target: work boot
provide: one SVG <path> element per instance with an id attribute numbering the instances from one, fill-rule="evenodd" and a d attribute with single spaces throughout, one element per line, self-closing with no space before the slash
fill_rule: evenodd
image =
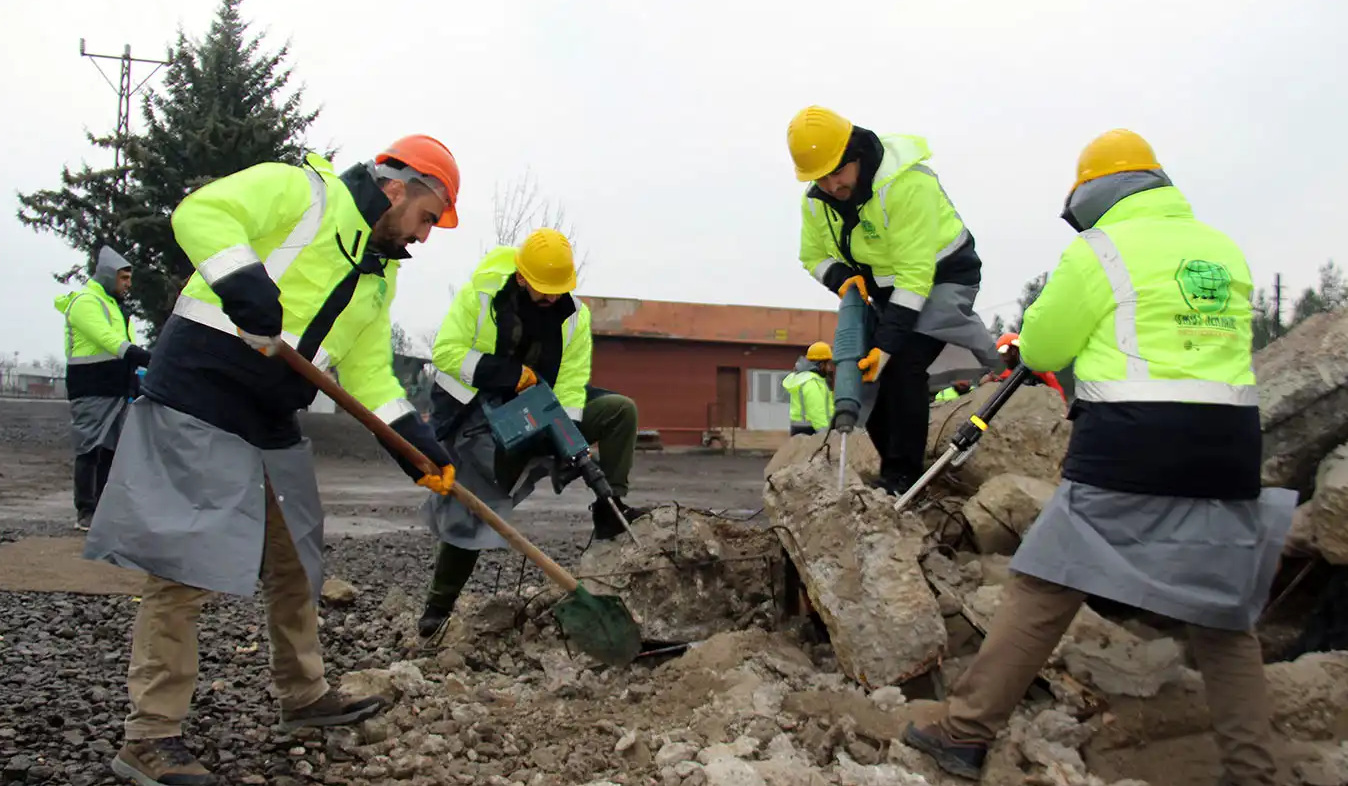
<path id="1" fill-rule="evenodd" d="M 378 695 L 360 698 L 355 698 L 340 689 L 329 689 L 321 698 L 307 706 L 294 710 L 281 710 L 281 727 L 288 731 L 303 727 L 319 727 L 352 725 L 377 715 L 387 708 L 388 700 Z"/>
<path id="2" fill-rule="evenodd" d="M 446 601 L 437 597 L 428 601 L 417 623 L 418 636 L 423 639 L 430 639 L 446 623 L 452 614 L 458 596 L 452 596 Z"/>
<path id="3" fill-rule="evenodd" d="M 883 476 L 882 476 L 870 482 L 870 487 L 883 490 L 886 494 L 897 497 L 900 497 L 917 481 L 905 475 L 901 475 Z"/>
<path id="4" fill-rule="evenodd" d="M 115 774 L 143 786 L 212 786 L 217 783 L 215 776 L 201 764 L 185 746 L 180 736 L 166 738 L 133 740 L 127 741 L 111 763 Z"/>
<path id="5" fill-rule="evenodd" d="M 938 725 L 934 724 L 920 729 L 910 721 L 903 735 L 903 743 L 930 756 L 941 769 L 950 774 L 973 780 L 979 780 L 989 747 L 987 742 L 974 740 L 963 741 L 953 739 Z"/>
<path id="6" fill-rule="evenodd" d="M 591 506 L 594 529 L 593 538 L 598 541 L 605 541 L 612 540 L 627 532 L 610 505 L 604 500 L 596 500 Z M 626 519 L 629 525 L 638 518 L 649 513 L 649 509 L 635 508 L 626 505 L 620 497 L 613 497 L 613 501 Z"/>
<path id="7" fill-rule="evenodd" d="M 74 526 L 77 531 L 88 532 L 91 526 L 93 516 L 92 512 L 80 513 Z"/>

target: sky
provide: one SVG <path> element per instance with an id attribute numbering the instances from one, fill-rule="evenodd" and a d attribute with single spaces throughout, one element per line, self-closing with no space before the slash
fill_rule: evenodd
<path id="1" fill-rule="evenodd" d="M 1340 0 L 1133 2 L 946 0 L 942 2 L 647 2 L 612 0 L 447 2 L 330 0 L 323 5 L 246 0 L 241 11 L 273 49 L 289 39 L 295 78 L 306 86 L 307 105 L 323 111 L 309 137 L 316 147 L 338 145 L 337 169 L 368 158 L 404 133 L 431 133 L 452 148 L 462 171 L 459 229 L 437 230 L 403 267 L 392 315 L 414 337 L 434 332 L 448 307 L 450 287 L 462 284 L 493 239 L 493 193 L 530 169 L 544 196 L 564 204 L 587 262 L 580 295 L 806 308 L 835 308 L 837 301 L 798 262 L 800 194 L 784 139 L 787 123 L 799 108 L 820 103 L 879 133 L 909 133 L 928 139 L 932 166 L 976 238 L 984 270 L 978 313 L 1014 319 L 1023 282 L 1052 268 L 1074 233 L 1058 217 L 1081 148 L 1100 132 L 1123 126 L 1144 134 L 1201 219 L 1229 233 L 1245 251 L 1257 284 L 1270 287 L 1276 272 L 1292 294 L 1313 283 L 1326 259 L 1348 260 L 1345 141 L 1348 5 Z M 63 290 L 49 275 L 81 260 L 58 237 L 36 234 L 18 222 L 16 193 L 56 186 L 62 165 L 110 164 L 109 156 L 86 145 L 84 131 L 109 132 L 116 122 L 116 94 L 78 49 L 82 37 L 91 52 L 160 57 L 179 29 L 203 36 L 215 11 L 215 0 L 46 0 L 5 4 L 6 44 L 0 130 L 11 152 L 0 174 L 0 247 L 9 297 L 0 312 L 0 353 L 34 360 L 61 351 L 62 319 L 51 303 Z M 102 63 L 115 82 L 117 63 Z"/>

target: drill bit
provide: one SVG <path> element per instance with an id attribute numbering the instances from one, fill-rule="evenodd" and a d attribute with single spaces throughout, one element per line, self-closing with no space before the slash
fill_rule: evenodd
<path id="1" fill-rule="evenodd" d="M 845 480 L 845 475 L 847 464 L 847 442 L 848 436 L 847 432 L 842 432 L 840 436 L 840 463 L 838 477 L 838 487 L 839 493 L 843 492 Z"/>
<path id="2" fill-rule="evenodd" d="M 632 539 L 635 545 L 640 547 L 641 543 L 617 504 L 614 497 L 610 496 L 607 499 L 608 503 L 622 525 Z"/>

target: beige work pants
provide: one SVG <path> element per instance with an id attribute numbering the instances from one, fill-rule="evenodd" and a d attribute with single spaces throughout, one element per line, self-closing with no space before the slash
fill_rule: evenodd
<path id="1" fill-rule="evenodd" d="M 125 735 L 128 740 L 181 736 L 183 722 L 188 713 L 198 673 L 197 619 L 211 592 L 149 576 L 134 625 L 128 688 L 133 709 L 125 720 Z M 309 582 L 269 483 L 266 490 L 266 530 L 261 575 L 267 617 L 273 687 L 283 710 L 303 708 L 322 697 L 328 690 L 317 629 L 317 612 L 309 588 Z"/>
<path id="2" fill-rule="evenodd" d="M 974 662 L 954 685 L 941 724 L 947 735 L 962 740 L 992 740 L 1005 724 L 1075 617 L 1086 596 L 1075 590 L 1021 574 L 1015 573 Z M 1270 751 L 1270 708 L 1259 640 L 1251 633 L 1187 626 L 1193 653 L 1204 679 L 1207 699 L 1226 777 L 1224 783 L 1233 786 L 1268 786 L 1275 783 L 1276 769 Z"/>

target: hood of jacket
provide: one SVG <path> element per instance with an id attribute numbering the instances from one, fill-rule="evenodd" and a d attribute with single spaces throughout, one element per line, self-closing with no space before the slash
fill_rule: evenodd
<path id="1" fill-rule="evenodd" d="M 111 294 L 115 289 L 118 273 L 122 270 L 132 268 L 131 263 L 110 247 L 105 245 L 100 248 L 92 280 L 99 284 L 106 293 Z"/>
<path id="2" fill-rule="evenodd" d="M 1132 196 L 1154 189 L 1173 187 L 1172 183 L 1163 170 L 1117 173 L 1086 182 L 1072 191 L 1065 204 L 1062 216 L 1078 233 L 1094 227 L 1117 205 Z"/>

